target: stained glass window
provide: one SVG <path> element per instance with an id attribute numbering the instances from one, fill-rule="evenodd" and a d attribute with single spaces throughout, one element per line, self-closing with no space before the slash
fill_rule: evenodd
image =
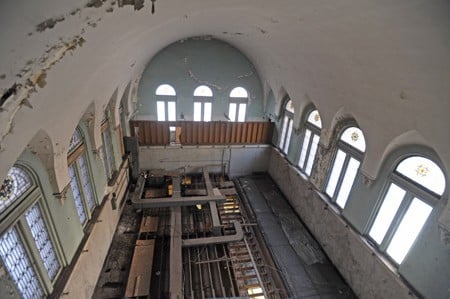
<path id="1" fill-rule="evenodd" d="M 60 264 L 57 257 L 53 244 L 51 240 L 41 212 L 38 204 L 34 204 L 31 208 L 29 208 L 25 214 L 25 217 L 34 240 L 40 255 L 43 263 L 51 280 L 54 280 L 60 268 Z"/>
<path id="2" fill-rule="evenodd" d="M 30 177 L 26 171 L 19 167 L 13 166 L 9 171 L 6 178 L 3 183 L 0 190 L 0 213 L 7 209 L 7 208 L 21 196 L 29 190 L 33 185 L 33 183 Z"/>
<path id="3" fill-rule="evenodd" d="M 69 146 L 69 148 L 68 152 L 70 153 L 75 149 L 81 144 L 83 143 L 83 140 L 81 135 L 77 128 L 71 138 Z"/>
<path id="4" fill-rule="evenodd" d="M 10 229 L 0 237 L 0 255 L 5 266 L 9 274 L 16 285 L 22 297 L 26 299 L 36 299 L 43 298 L 44 294 L 43 290 L 36 275 L 36 273 L 26 252 L 23 244 L 15 227 Z"/>

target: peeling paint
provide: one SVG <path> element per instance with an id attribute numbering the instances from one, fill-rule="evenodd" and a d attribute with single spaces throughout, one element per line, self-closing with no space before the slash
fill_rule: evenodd
<path id="1" fill-rule="evenodd" d="M 89 7 L 87 8 L 93 7 L 98 8 L 102 6 L 103 5 L 103 1 L 101 0 L 90 0 L 86 3 L 85 7 Z"/>
<path id="2" fill-rule="evenodd" d="M 47 29 L 51 29 L 59 22 L 61 22 L 65 20 L 65 18 L 64 16 L 60 16 L 55 18 L 50 18 L 36 25 L 36 31 L 38 32 L 42 32 L 46 30 Z"/>
<path id="3" fill-rule="evenodd" d="M 111 5 L 110 7 L 108 7 L 104 10 L 108 13 L 110 13 L 114 11 L 114 9 Z"/>

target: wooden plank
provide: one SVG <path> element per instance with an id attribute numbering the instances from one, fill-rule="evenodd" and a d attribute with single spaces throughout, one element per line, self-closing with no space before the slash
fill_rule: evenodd
<path id="1" fill-rule="evenodd" d="M 159 217 L 151 216 L 144 216 L 142 219 L 140 229 L 140 233 L 155 232 L 157 232 L 158 227 Z"/>
<path id="2" fill-rule="evenodd" d="M 162 145 L 166 145 L 170 144 L 170 136 L 169 125 L 168 123 L 164 123 L 162 124 L 163 136 Z"/>
<path id="3" fill-rule="evenodd" d="M 221 121 L 220 126 L 220 144 L 224 144 L 225 143 L 226 127 L 226 123 L 222 123 Z"/>
<path id="4" fill-rule="evenodd" d="M 252 136 L 251 141 L 254 145 L 257 141 L 258 127 L 258 123 L 254 122 L 256 123 L 252 123 Z"/>
<path id="5" fill-rule="evenodd" d="M 220 124 L 218 123 L 214 123 L 214 144 L 219 144 L 220 140 Z"/>
<path id="6" fill-rule="evenodd" d="M 233 144 L 237 143 L 236 142 L 237 127 L 235 122 L 231 123 L 232 128 L 231 139 L 230 143 Z"/>
<path id="7" fill-rule="evenodd" d="M 149 146 L 150 145 L 156 145 L 157 143 L 157 132 L 156 123 L 151 123 L 150 131 L 151 133 L 151 138 Z"/>
<path id="8" fill-rule="evenodd" d="M 148 296 L 150 292 L 151 272 L 152 274 L 153 257 L 155 244 L 155 240 L 140 240 L 139 244 L 135 247 L 126 289 L 125 296 L 127 297 L 131 297 Z"/>
<path id="9" fill-rule="evenodd" d="M 199 123 L 197 122 L 195 123 L 193 123 L 193 127 L 192 134 L 193 144 L 197 144 L 199 143 L 198 140 L 199 142 L 198 129 Z"/>
<path id="10" fill-rule="evenodd" d="M 247 137 L 245 141 L 245 143 L 249 144 L 250 142 L 251 144 L 252 136 L 252 123 L 246 123 L 247 127 Z"/>
<path id="11" fill-rule="evenodd" d="M 230 144 L 232 139 L 231 137 L 232 133 L 232 123 L 226 123 L 225 143 Z"/>
<path id="12" fill-rule="evenodd" d="M 246 123 L 240 123 L 241 128 L 241 132 L 240 139 L 239 143 L 243 143 L 242 144 L 246 143 L 247 133 Z"/>
<path id="13" fill-rule="evenodd" d="M 149 123 L 147 123 L 141 122 L 142 126 L 142 128 L 140 128 L 139 132 L 143 131 L 143 141 L 142 139 L 143 145 L 149 145 L 150 143 L 150 137 L 151 133 L 150 132 L 150 128 L 149 128 L 151 124 Z"/>

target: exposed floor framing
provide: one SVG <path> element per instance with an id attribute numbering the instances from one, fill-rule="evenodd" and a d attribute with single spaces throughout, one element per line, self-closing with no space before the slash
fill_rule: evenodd
<path id="1" fill-rule="evenodd" d="M 249 176 L 232 182 L 220 174 L 209 173 L 206 167 L 195 173 L 166 173 L 159 171 L 148 171 L 137 184 L 135 193 L 125 208 L 94 294 L 94 298 L 190 298 L 194 299 L 227 298 L 354 298 L 353 294 L 285 201 L 279 191 L 267 175 Z M 292 233 L 298 223 L 301 243 Z"/>

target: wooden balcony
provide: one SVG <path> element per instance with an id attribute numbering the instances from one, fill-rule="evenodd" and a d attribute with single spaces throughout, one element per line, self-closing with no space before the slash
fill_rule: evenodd
<path id="1" fill-rule="evenodd" d="M 269 122 L 201 122 L 185 121 L 169 122 L 147 121 L 130 121 L 131 135 L 134 137 L 137 131 L 140 146 L 150 146 L 176 144 L 187 145 L 223 145 L 246 144 L 268 144 L 271 142 L 274 124 Z"/>

